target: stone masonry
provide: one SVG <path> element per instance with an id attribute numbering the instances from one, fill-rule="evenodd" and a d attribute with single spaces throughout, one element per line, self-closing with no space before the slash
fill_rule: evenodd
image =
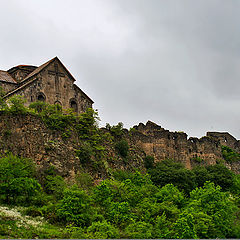
<path id="1" fill-rule="evenodd" d="M 88 108 L 92 107 L 93 102 L 74 82 L 76 81 L 72 75 L 57 57 L 56 57 L 45 63 L 39 67 L 27 65 L 20 65 L 12 68 L 7 71 L 0 70 L 0 85 L 6 94 L 3 98 L 8 99 L 14 95 L 18 95 L 23 96 L 26 100 L 26 106 L 33 102 L 38 101 L 44 101 L 50 104 L 57 104 L 61 105 L 64 109 L 72 108 L 75 112 L 80 113 L 84 112 Z"/>
<path id="2" fill-rule="evenodd" d="M 139 125 L 134 127 L 135 129 L 132 134 L 130 138 L 132 143 L 142 148 L 148 156 L 149 155 L 154 156 L 156 161 L 160 161 L 167 158 L 169 159 L 173 159 L 184 164 L 187 168 L 191 169 L 194 165 L 198 164 L 211 165 L 216 164 L 217 161 L 222 159 L 221 145 L 225 145 L 230 147 L 240 153 L 240 141 L 236 139 L 228 133 L 208 132 L 207 135 L 199 139 L 192 137 L 188 138 L 186 133 L 182 132 L 171 132 L 150 121 L 148 121 L 145 126 L 142 122 Z M 234 166 L 227 165 L 230 168 L 234 168 L 234 170 L 238 172 L 238 168 L 240 168 L 239 163 L 235 163 Z"/>

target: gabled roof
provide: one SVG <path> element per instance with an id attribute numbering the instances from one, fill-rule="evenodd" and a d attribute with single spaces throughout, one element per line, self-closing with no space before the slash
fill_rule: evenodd
<path id="1" fill-rule="evenodd" d="M 73 80 L 74 81 L 76 81 L 72 75 L 64 65 L 58 58 L 59 57 L 54 57 L 54 58 L 48 61 L 40 66 L 31 73 L 24 79 L 23 79 L 22 83 L 23 82 L 29 79 L 40 72 L 51 63 L 55 61 L 56 60 L 62 65 L 64 69 L 70 76 Z"/>
<path id="2" fill-rule="evenodd" d="M 56 59 L 54 58 L 50 60 L 43 64 L 37 68 L 25 78 L 22 82 L 26 81 L 27 80 L 40 72 L 52 62 Z"/>
<path id="3" fill-rule="evenodd" d="M 54 57 L 54 58 L 48 61 L 40 66 L 31 73 L 20 83 L 22 85 L 17 88 L 11 91 L 4 96 L 4 98 L 8 97 L 22 89 L 26 87 L 36 80 L 38 79 L 36 78 L 30 79 L 39 73 L 47 67 L 48 65 L 56 60 L 60 63 L 69 76 L 72 78 L 73 82 L 76 81 L 74 77 L 72 75 L 68 70 L 58 58 L 59 57 Z M 89 97 L 76 85 L 79 90 L 93 103 L 94 103 L 92 99 Z M 17 82 L 13 79 L 13 80 L 15 83 Z M 11 77 L 10 74 L 9 76 Z"/>
<path id="4" fill-rule="evenodd" d="M 17 84 L 17 83 L 7 71 L 0 70 L 0 81 L 4 81 L 5 82 Z"/>

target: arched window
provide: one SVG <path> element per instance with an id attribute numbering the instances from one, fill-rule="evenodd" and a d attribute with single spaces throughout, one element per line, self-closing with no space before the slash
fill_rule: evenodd
<path id="1" fill-rule="evenodd" d="M 73 100 L 70 100 L 70 108 L 71 108 L 76 112 L 78 112 L 78 107 L 77 103 L 75 99 L 71 99 Z"/>
<path id="2" fill-rule="evenodd" d="M 42 93 L 38 93 L 37 98 L 38 101 L 45 101 L 46 99 L 45 95 Z"/>
<path id="3" fill-rule="evenodd" d="M 57 105 L 57 104 L 61 106 L 62 106 L 62 103 L 61 102 L 57 100 L 57 101 L 54 102 L 55 105 Z"/>

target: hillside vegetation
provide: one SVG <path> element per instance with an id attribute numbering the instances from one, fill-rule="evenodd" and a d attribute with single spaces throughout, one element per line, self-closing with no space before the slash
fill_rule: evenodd
<path id="1" fill-rule="evenodd" d="M 0 238 L 125 238 L 240 238 L 239 211 L 240 177 L 226 168 L 221 162 L 213 166 L 199 166 L 187 171 L 181 164 L 169 159 L 156 163 L 152 156 L 145 156 L 143 160 L 144 168 L 127 171 L 112 169 L 105 166 L 108 170 L 104 180 L 96 181 L 88 171 L 81 171 L 75 177 L 74 181 L 67 181 L 60 175 L 54 166 L 49 166 L 40 176 L 33 160 L 14 155 L 6 151 L 0 158 Z M 97 124 L 97 113 L 91 109 L 77 117 L 71 110 L 66 111 L 57 105 L 53 106 L 40 102 L 34 103 L 28 108 L 24 107 L 22 98 L 14 97 L 7 106 L 4 101 L 0 101 L 0 108 L 1 114 L 31 114 L 39 116 L 49 128 L 61 132 L 62 136 L 67 140 L 71 135 L 73 128 L 77 131 L 82 142 L 76 154 L 83 168 L 97 169 L 105 164 L 107 149 L 103 143 L 108 139 L 112 143 L 115 150 L 127 165 L 132 161 L 129 148 L 128 142 L 124 137 L 124 131 L 121 123 L 116 126 L 106 125 L 107 131 L 101 131 Z M 225 159 L 232 159 L 239 156 L 229 149 L 223 148 Z"/>

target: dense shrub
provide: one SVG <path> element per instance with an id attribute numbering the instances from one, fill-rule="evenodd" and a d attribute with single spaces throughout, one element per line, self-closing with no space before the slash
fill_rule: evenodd
<path id="1" fill-rule="evenodd" d="M 145 157 L 144 160 L 144 165 L 146 169 L 149 169 L 154 167 L 154 157 L 153 156 L 149 156 L 149 155 Z"/>
<path id="2" fill-rule="evenodd" d="M 123 124 L 124 123 L 120 122 L 116 125 L 110 126 L 110 125 L 108 122 L 106 125 L 106 129 L 110 131 L 113 136 L 117 138 L 121 138 L 123 134 Z"/>
<path id="3" fill-rule="evenodd" d="M 128 142 L 125 140 L 123 139 L 119 141 L 115 144 L 115 147 L 119 154 L 123 157 L 127 157 L 129 149 L 129 147 Z"/>
<path id="4" fill-rule="evenodd" d="M 93 155 L 93 150 L 90 144 L 86 142 L 79 148 L 81 149 L 76 150 L 76 154 L 82 164 L 86 164 L 91 162 L 91 159 Z"/>
<path id="5" fill-rule="evenodd" d="M 157 163 L 155 167 L 150 169 L 148 169 L 148 172 L 151 177 L 151 179 L 156 185 L 160 186 L 164 186 L 167 184 L 171 183 L 178 187 L 179 189 L 183 189 L 186 193 L 188 193 L 195 188 L 196 185 L 195 180 L 195 176 L 193 172 L 189 170 L 185 169 L 183 165 L 172 160 L 164 160 L 162 161 Z"/>
<path id="6" fill-rule="evenodd" d="M 100 221 L 92 223 L 92 225 L 88 227 L 87 232 L 88 238 L 93 239 L 115 239 L 119 238 L 120 234 L 119 235 L 119 230 L 115 227 L 106 221 L 98 222 Z"/>
<path id="7" fill-rule="evenodd" d="M 126 234 L 128 238 L 137 239 L 148 239 L 152 238 L 152 230 L 153 226 L 149 223 L 144 222 L 140 221 L 141 222 L 135 222 L 129 225 L 125 230 Z"/>
<path id="8" fill-rule="evenodd" d="M 10 98 L 8 104 L 9 102 L 9 108 L 7 108 L 7 111 L 12 114 L 25 114 L 29 111 L 28 110 L 24 105 L 25 101 L 26 102 L 24 98 L 20 96 L 16 95 L 17 96 L 14 96 Z"/>
<path id="9" fill-rule="evenodd" d="M 76 183 L 78 187 L 82 189 L 87 190 L 91 189 L 92 186 L 93 188 L 93 178 L 90 174 L 85 172 L 80 172 L 82 173 L 78 173 L 75 178 Z"/>
<path id="10" fill-rule="evenodd" d="M 29 159 L 21 158 L 11 155 L 5 156 L 7 157 L 0 158 L 0 188 L 1 200 L 8 203 L 14 203 L 29 204 L 33 198 L 35 196 L 41 191 L 41 187 L 37 180 L 34 177 L 34 171 L 35 171 L 33 162 Z"/>
<path id="11" fill-rule="evenodd" d="M 80 190 L 76 185 L 66 190 L 65 190 L 63 195 L 63 199 L 60 202 L 57 210 L 57 214 L 60 219 L 67 223 L 73 223 L 77 226 L 85 227 L 86 226 L 90 226 L 93 215 L 93 210 L 91 206 L 91 200 L 87 193 L 83 190 Z"/>
<path id="12" fill-rule="evenodd" d="M 234 174 L 227 168 L 223 165 L 221 164 L 217 164 L 215 165 L 207 166 L 206 168 L 209 173 L 210 177 L 209 181 L 213 182 L 217 185 L 222 186 L 220 187 L 224 190 L 229 190 L 233 184 L 234 178 Z"/>
<path id="13" fill-rule="evenodd" d="M 34 110 L 34 112 L 39 113 L 40 113 L 46 110 L 48 105 L 46 102 L 41 101 L 37 101 L 32 103 L 29 105 L 29 108 Z"/>
<path id="14" fill-rule="evenodd" d="M 225 161 L 230 163 L 238 161 L 240 161 L 240 154 L 235 151 L 229 147 L 227 146 L 222 146 L 222 154 Z"/>

